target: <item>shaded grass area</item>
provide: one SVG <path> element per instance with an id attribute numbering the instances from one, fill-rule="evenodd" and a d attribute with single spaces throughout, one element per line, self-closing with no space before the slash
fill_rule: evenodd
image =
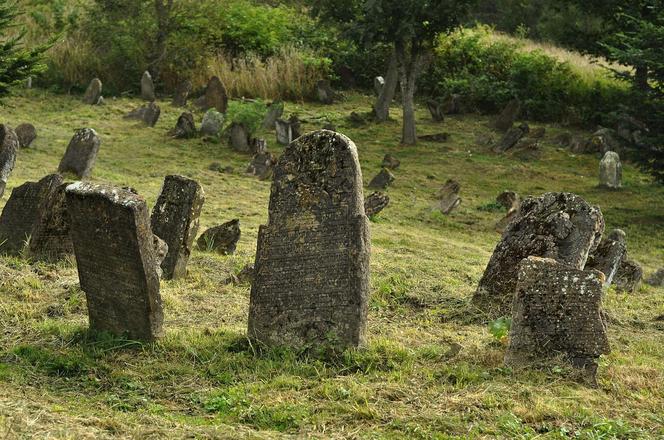
<path id="1" fill-rule="evenodd" d="M 225 285 L 225 280 L 254 258 L 258 226 L 266 221 L 269 184 L 243 174 L 249 158 L 231 151 L 225 143 L 171 140 L 166 135 L 181 111 L 162 101 L 162 120 L 151 130 L 121 118 L 140 102 L 127 99 L 108 99 L 104 107 L 86 107 L 73 98 L 32 91 L 9 101 L 10 107 L 0 109 L 0 120 L 14 126 L 31 120 L 40 132 L 33 149 L 21 151 L 3 203 L 12 187 L 54 171 L 76 127 L 95 127 L 103 141 L 92 180 L 134 187 L 153 205 L 165 174 L 180 173 L 199 180 L 206 191 L 200 230 L 239 217 L 243 233 L 234 256 L 195 251 L 185 280 L 162 282 L 166 336 L 152 346 L 87 332 L 86 302 L 72 260 L 52 265 L 3 256 L 0 265 L 0 437 L 115 438 L 276 438 L 289 436 L 327 438 L 648 438 L 664 436 L 664 323 L 653 320 L 664 313 L 663 290 L 644 286 L 633 296 L 608 292 L 606 299 L 612 353 L 601 360 L 598 389 L 585 388 L 566 379 L 564 368 L 554 367 L 547 371 L 513 371 L 502 366 L 504 348 L 474 316 L 469 299 L 499 237 L 492 228 L 503 214 L 493 206 L 495 196 L 505 189 L 536 195 L 546 191 L 573 191 L 601 207 L 609 226 L 627 230 L 629 254 L 643 264 L 647 275 L 662 265 L 664 250 L 664 190 L 628 163 L 624 169 L 624 190 L 614 192 L 597 189 L 598 157 L 573 155 L 551 141 L 563 128 L 548 125 L 542 159 L 530 162 L 492 154 L 474 142 L 478 135 L 492 134 L 487 118 L 471 115 L 449 117 L 442 125 L 431 122 L 422 106 L 417 115 L 421 134 L 448 131 L 452 139 L 444 144 L 422 143 L 415 147 L 399 146 L 399 122 L 353 128 L 344 116 L 370 108 L 369 98 L 356 94 L 333 106 L 287 103 L 285 113 L 296 112 L 305 120 L 304 131 L 320 128 L 327 118 L 357 143 L 365 184 L 379 171 L 383 154 L 390 152 L 403 161 L 390 190 L 391 205 L 372 221 L 372 285 L 367 348 L 338 354 L 310 354 L 256 347 L 245 339 L 249 286 Z M 443 216 L 433 210 L 435 192 L 450 177 L 461 182 L 463 203 L 451 216 Z M 222 174 L 206 169 L 212 161 L 235 167 L 233 173 Z M 272 133 L 264 133 L 273 152 L 279 152 Z"/>

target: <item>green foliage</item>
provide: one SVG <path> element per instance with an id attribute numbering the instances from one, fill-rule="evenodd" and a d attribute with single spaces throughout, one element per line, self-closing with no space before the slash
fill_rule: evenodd
<path id="1" fill-rule="evenodd" d="M 230 101 L 228 111 L 228 120 L 237 123 L 243 124 L 248 130 L 250 134 L 254 134 L 260 126 L 262 121 L 265 116 L 267 107 L 261 100 L 239 102 L 237 101 Z"/>
<path id="2" fill-rule="evenodd" d="M 508 334 L 510 330 L 512 322 L 511 318 L 507 317 L 501 317 L 489 323 L 489 331 L 494 338 L 499 341 L 504 341 Z"/>

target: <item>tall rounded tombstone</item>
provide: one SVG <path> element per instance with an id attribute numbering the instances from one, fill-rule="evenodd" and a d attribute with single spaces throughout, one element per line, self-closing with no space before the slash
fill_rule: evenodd
<path id="1" fill-rule="evenodd" d="M 71 222 L 71 236 L 74 246 L 81 288 L 86 295 L 91 330 L 119 335 L 132 339 L 151 341 L 161 336 L 163 317 L 162 304 L 159 292 L 158 259 L 151 230 L 147 205 L 144 199 L 127 189 L 81 182 L 66 187 L 66 202 Z"/>
<path id="2" fill-rule="evenodd" d="M 147 71 L 145 71 L 142 76 L 141 81 L 141 95 L 142 99 L 151 102 L 156 100 L 154 83 L 151 74 Z"/>
<path id="3" fill-rule="evenodd" d="M 612 189 L 618 189 L 622 187 L 622 165 L 618 153 L 611 151 L 607 151 L 600 162 L 599 178 L 601 187 Z"/>
<path id="4" fill-rule="evenodd" d="M 582 270 L 585 266 L 590 252 L 596 249 L 600 242 L 604 229 L 604 218 L 599 208 L 590 205 L 579 196 L 569 193 L 547 193 L 539 197 L 530 197 L 522 202 L 519 213 L 508 225 L 493 253 L 473 297 L 473 303 L 492 319 L 510 315 L 512 299 L 517 281 L 518 266 L 523 259 L 530 256 L 550 258 L 576 269 Z"/>
<path id="5" fill-rule="evenodd" d="M 90 83 L 87 88 L 83 98 L 83 103 L 90 105 L 98 105 L 102 98 L 101 93 L 102 95 L 102 82 L 98 78 L 94 78 Z"/>
<path id="6" fill-rule="evenodd" d="M 304 135 L 290 144 L 275 166 L 270 198 L 268 224 L 260 227 L 255 264 L 255 277 L 251 291 L 248 330 L 249 336 L 265 344 L 308 348 L 323 345 L 339 348 L 360 346 L 364 342 L 369 288 L 370 230 L 363 204 L 362 178 L 356 147 L 350 139 L 336 132 L 321 130 Z"/>

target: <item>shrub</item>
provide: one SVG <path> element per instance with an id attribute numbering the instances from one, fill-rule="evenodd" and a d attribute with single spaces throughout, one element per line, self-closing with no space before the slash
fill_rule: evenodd
<path id="1" fill-rule="evenodd" d="M 232 101 L 229 102 L 228 117 L 229 121 L 243 124 L 248 130 L 250 134 L 255 133 L 259 127 L 266 113 L 266 107 L 264 103 L 259 100 L 254 101 L 244 101 L 246 102 Z"/>

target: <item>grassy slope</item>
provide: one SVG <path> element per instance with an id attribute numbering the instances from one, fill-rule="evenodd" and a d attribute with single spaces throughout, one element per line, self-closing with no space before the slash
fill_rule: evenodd
<path id="1" fill-rule="evenodd" d="M 57 265 L 31 264 L 18 258 L 0 258 L 0 436 L 105 437 L 174 438 L 186 436 L 271 438 L 282 435 L 317 436 L 321 438 L 490 437 L 556 438 L 575 433 L 585 438 L 664 436 L 664 325 L 652 320 L 664 312 L 663 290 L 644 287 L 633 296 L 608 292 L 606 306 L 611 318 L 610 335 L 614 353 L 601 359 L 598 390 L 567 382 L 556 368 L 547 372 L 514 372 L 502 367 L 503 346 L 490 337 L 485 326 L 468 321 L 468 300 L 499 237 L 492 229 L 502 212 L 484 210 L 504 188 L 526 195 L 552 191 L 572 191 L 601 206 L 609 226 L 627 230 L 630 254 L 644 265 L 647 275 L 661 265 L 664 248 L 664 191 L 627 163 L 624 172 L 625 189 L 617 193 L 597 189 L 597 157 L 572 155 L 550 143 L 559 128 L 549 126 L 542 159 L 534 163 L 496 156 L 473 144 L 477 134 L 491 133 L 486 118 L 475 116 L 450 117 L 442 127 L 433 125 L 422 108 L 417 114 L 422 134 L 444 129 L 453 135 L 449 143 L 399 147 L 399 123 L 351 129 L 342 116 L 369 107 L 369 99 L 356 95 L 333 107 L 286 105 L 306 118 L 325 114 L 358 144 L 365 183 L 377 172 L 383 155 L 390 151 L 403 161 L 394 186 L 388 191 L 393 203 L 373 222 L 372 287 L 368 348 L 326 361 L 308 359 L 289 352 L 255 352 L 244 339 L 249 286 L 226 286 L 224 278 L 253 260 L 258 225 L 266 221 L 269 184 L 241 174 L 249 158 L 232 152 L 225 145 L 167 139 L 164 132 L 173 126 L 180 111 L 162 102 L 162 118 L 155 129 L 141 128 L 121 116 L 139 103 L 130 99 L 108 100 L 105 107 L 84 107 L 77 99 L 34 92 L 8 101 L 11 107 L 0 109 L 0 120 L 13 125 L 32 120 L 40 132 L 34 148 L 22 151 L 7 189 L 55 170 L 74 128 L 93 126 L 104 140 L 92 180 L 133 186 L 153 204 L 164 175 L 177 172 L 199 180 L 208 194 L 200 225 L 205 228 L 238 216 L 243 232 L 236 256 L 224 257 L 195 251 L 187 279 L 162 283 L 167 333 L 162 341 L 149 347 L 118 340 L 89 340 L 86 336 L 85 299 L 70 261 Z M 461 181 L 463 204 L 447 218 L 432 211 L 434 193 L 448 177 Z M 206 169 L 213 160 L 234 166 L 235 174 L 219 174 Z M 303 124 L 307 131 L 323 124 Z M 273 134 L 265 135 L 275 151 Z"/>

